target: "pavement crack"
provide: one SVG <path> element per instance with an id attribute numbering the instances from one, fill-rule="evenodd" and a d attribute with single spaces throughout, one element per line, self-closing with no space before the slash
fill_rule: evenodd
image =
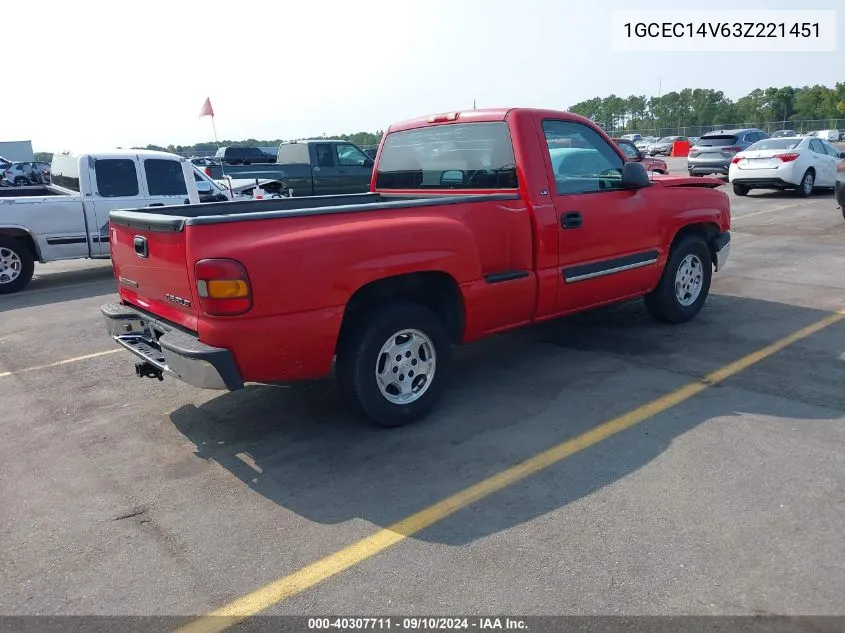
<path id="1" fill-rule="evenodd" d="M 149 508 L 145 506 L 140 506 L 134 508 L 130 511 L 126 513 L 118 515 L 111 520 L 113 521 L 118 521 L 134 517 L 140 516 L 148 512 Z"/>

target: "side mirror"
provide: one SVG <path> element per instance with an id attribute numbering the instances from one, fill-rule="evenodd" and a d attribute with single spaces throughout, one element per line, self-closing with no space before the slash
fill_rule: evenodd
<path id="1" fill-rule="evenodd" d="M 651 182 L 646 169 L 641 162 L 625 162 L 622 167 L 622 172 L 621 183 L 623 189 L 630 189 L 634 190 L 651 186 Z"/>
<path id="2" fill-rule="evenodd" d="M 373 167 L 374 165 L 374 160 L 371 158 L 367 157 L 364 161 L 363 166 L 366 167 Z"/>
<path id="3" fill-rule="evenodd" d="M 442 173 L 440 181 L 441 186 L 447 187 L 462 186 L 464 179 L 464 173 L 459 170 L 447 170 Z"/>
<path id="4" fill-rule="evenodd" d="M 839 158 L 841 159 L 845 159 L 845 152 L 840 152 L 839 154 Z"/>

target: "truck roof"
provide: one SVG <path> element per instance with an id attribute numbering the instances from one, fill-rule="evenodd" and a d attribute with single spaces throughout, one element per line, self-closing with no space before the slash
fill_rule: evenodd
<path id="1" fill-rule="evenodd" d="M 393 124 L 387 129 L 388 133 L 435 125 L 447 124 L 461 122 L 488 122 L 503 121 L 511 116 L 523 114 L 546 116 L 553 118 L 577 121 L 586 121 L 584 117 L 568 111 L 532 108 L 512 107 L 510 108 L 496 108 L 460 110 L 414 118 Z"/>
<path id="2" fill-rule="evenodd" d="M 114 149 L 92 150 L 87 150 L 83 152 L 77 152 L 70 150 L 56 152 L 56 156 L 68 156 L 76 158 L 85 156 L 122 157 L 131 156 L 147 157 L 150 158 L 159 157 L 172 159 L 175 156 L 182 160 L 188 160 L 185 158 L 171 153 L 154 150 L 140 149 L 128 149 Z"/>

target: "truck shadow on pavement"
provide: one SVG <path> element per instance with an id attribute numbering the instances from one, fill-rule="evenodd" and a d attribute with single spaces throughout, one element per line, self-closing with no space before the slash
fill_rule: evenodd
<path id="1" fill-rule="evenodd" d="M 823 318 L 827 312 L 771 302 L 714 294 L 695 321 L 675 327 L 652 322 L 639 302 L 599 310 L 490 339 L 458 350 L 453 384 L 431 417 L 414 426 L 390 430 L 373 428 L 343 409 L 331 380 L 280 387 L 253 387 L 212 399 L 200 407 L 185 406 L 170 414 L 174 425 L 197 447 L 196 456 L 216 462 L 257 492 L 282 507 L 320 524 L 335 524 L 359 518 L 384 528 L 489 476 L 665 394 Z M 578 453 L 413 536 L 418 539 L 458 546 L 523 523 L 582 498 L 633 473 L 659 457 L 679 437 L 703 424 L 743 425 L 749 414 L 801 420 L 830 420 L 845 410 L 845 392 L 841 390 L 842 354 L 845 349 L 845 322 L 838 322 L 785 349 L 683 403 Z"/>
<path id="2" fill-rule="evenodd" d="M 103 266 L 38 275 L 32 280 L 27 288 L 20 292 L 8 295 L 0 295 L 0 312 L 30 308 L 118 293 L 113 271 L 110 266 Z M 36 272 L 40 272 L 37 267 Z"/>

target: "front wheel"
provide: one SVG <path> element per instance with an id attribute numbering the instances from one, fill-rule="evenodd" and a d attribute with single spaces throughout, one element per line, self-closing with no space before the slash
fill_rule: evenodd
<path id="1" fill-rule="evenodd" d="M 357 320 L 344 337 L 337 355 L 336 371 L 339 384 L 344 395 L 351 397 L 369 419 L 382 427 L 398 427 L 420 420 L 431 412 L 450 377 L 452 361 L 452 344 L 442 320 L 433 312 L 425 307 L 413 304 L 401 304 L 377 308 Z"/>
<path id="2" fill-rule="evenodd" d="M 655 290 L 645 296 L 645 304 L 650 314 L 657 320 L 673 323 L 685 322 L 696 316 L 704 304 L 709 292 L 712 274 L 712 259 L 710 249 L 705 240 L 700 235 L 691 235 L 684 238 L 674 246 Z"/>
<path id="3" fill-rule="evenodd" d="M 0 236 L 0 295 L 18 292 L 28 285 L 34 273 L 34 258 L 28 247 L 18 240 L 10 237 Z"/>

